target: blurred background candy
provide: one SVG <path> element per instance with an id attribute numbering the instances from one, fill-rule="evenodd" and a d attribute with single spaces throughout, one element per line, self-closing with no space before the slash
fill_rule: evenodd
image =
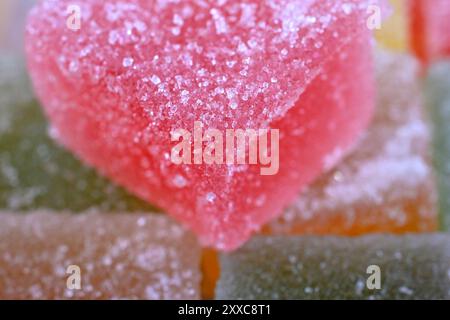
<path id="1" fill-rule="evenodd" d="M 216 299 L 450 299 L 450 234 L 423 234 L 399 236 L 380 234 L 353 238 L 337 237 L 255 237 L 243 247 L 233 253 L 221 255 L 221 276 L 217 286 Z"/>
<path id="2" fill-rule="evenodd" d="M 389 0 L 389 2 L 392 7 L 392 14 L 384 20 L 379 30 L 376 30 L 375 34 L 379 45 L 384 48 L 399 52 L 404 52 L 408 51 L 409 43 L 409 37 L 410 37 L 408 28 L 409 26 L 408 22 L 407 1 L 409 0 Z"/>
<path id="3" fill-rule="evenodd" d="M 450 56 L 450 3 L 448 0 L 408 0 L 410 19 L 411 46 L 416 55 L 426 62 L 431 62 L 441 58 Z"/>
<path id="4" fill-rule="evenodd" d="M 17 52 L 22 52 L 24 45 L 24 34 L 26 17 L 29 10 L 38 0 L 0 0 L 0 51 L 5 50 Z"/>
<path id="5" fill-rule="evenodd" d="M 72 215 L 62 212 L 39 211 L 23 215 L 5 212 L 0 212 L 0 299 L 194 299 L 200 298 L 200 249 L 194 236 L 165 216 L 134 214 L 94 214 Z M 70 275 L 80 275 L 79 287 L 71 287 L 77 284 L 75 277 L 70 279 Z M 69 266 L 77 266 L 79 273 L 75 274 Z"/>
<path id="6" fill-rule="evenodd" d="M 450 60 L 434 63 L 429 69 L 427 78 L 425 82 L 426 96 L 431 119 L 433 120 L 434 136 L 434 161 L 439 188 L 439 202 L 440 222 L 441 230 L 450 231 Z"/>

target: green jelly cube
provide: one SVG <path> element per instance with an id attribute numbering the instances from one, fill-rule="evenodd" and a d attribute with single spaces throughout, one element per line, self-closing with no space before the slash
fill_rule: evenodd
<path id="1" fill-rule="evenodd" d="M 450 61 L 437 63 L 430 68 L 426 82 L 426 97 L 434 127 L 434 161 L 439 188 L 439 209 L 440 213 L 441 229 L 446 231 L 450 231 Z"/>
<path id="2" fill-rule="evenodd" d="M 404 236 L 374 235 L 353 238 L 337 237 L 256 237 L 243 247 L 232 254 L 222 254 L 220 258 L 221 275 L 216 290 L 216 299 L 450 299 L 450 235 L 442 234 L 421 234 Z"/>

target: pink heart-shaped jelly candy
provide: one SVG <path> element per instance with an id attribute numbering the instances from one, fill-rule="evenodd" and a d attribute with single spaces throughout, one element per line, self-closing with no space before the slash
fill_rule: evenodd
<path id="1" fill-rule="evenodd" d="M 26 41 L 28 63 L 35 90 L 49 118 L 55 138 L 88 164 L 138 196 L 159 206 L 194 231 L 204 244 L 224 250 L 234 249 L 248 239 L 252 232 L 281 213 L 283 207 L 320 173 L 334 165 L 355 141 L 368 122 L 373 106 L 373 93 L 370 31 L 366 23 L 369 0 L 179 0 L 78 1 L 68 0 L 45 0 L 32 10 L 27 24 Z M 239 130 L 254 129 L 260 135 L 247 141 L 247 148 L 238 148 L 241 142 L 231 140 Z M 239 151 L 248 158 L 238 158 Z"/>

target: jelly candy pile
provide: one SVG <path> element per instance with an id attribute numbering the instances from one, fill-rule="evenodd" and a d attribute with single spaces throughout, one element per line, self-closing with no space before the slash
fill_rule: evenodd
<path id="1" fill-rule="evenodd" d="M 71 0 L 43 0 L 35 3 L 22 27 L 20 14 L 33 0 L 5 1 L 0 6 L 0 17 L 13 17 L 0 23 L 0 299 L 432 299 L 450 299 L 450 170 L 450 3 L 446 0 L 390 0 L 392 11 L 383 0 L 209 0 L 163 1 L 129 0 L 116 1 L 85 0 L 74 6 Z M 228 148 L 228 135 L 252 130 L 257 134 L 243 139 L 248 144 L 241 148 L 238 134 Z M 11 33 L 23 27 L 25 52 L 18 51 L 20 40 Z M 375 279 L 368 288 L 369 274 L 381 273 L 381 281 Z M 251 143 L 258 142 L 254 153 Z"/>

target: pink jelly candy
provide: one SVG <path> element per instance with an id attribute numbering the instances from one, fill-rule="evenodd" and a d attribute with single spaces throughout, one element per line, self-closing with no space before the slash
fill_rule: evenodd
<path id="1" fill-rule="evenodd" d="M 410 9 L 411 39 L 411 45 L 416 54 L 422 59 L 427 62 L 446 57 L 450 57 L 450 0 L 408 0 Z"/>
<path id="2" fill-rule="evenodd" d="M 72 0 L 45 0 L 32 10 L 27 24 L 26 45 L 29 68 L 36 92 L 51 122 L 51 133 L 60 142 L 88 164 L 138 196 L 159 206 L 194 231 L 205 245 L 229 251 L 243 243 L 256 230 L 282 212 L 282 208 L 295 198 L 299 191 L 322 172 L 332 167 L 354 143 L 370 119 L 374 102 L 370 33 L 367 13 L 374 0 L 300 0 L 156 1 L 138 0 L 118 1 L 86 0 L 74 6 Z M 247 139 L 234 139 L 239 133 L 249 133 Z"/>

